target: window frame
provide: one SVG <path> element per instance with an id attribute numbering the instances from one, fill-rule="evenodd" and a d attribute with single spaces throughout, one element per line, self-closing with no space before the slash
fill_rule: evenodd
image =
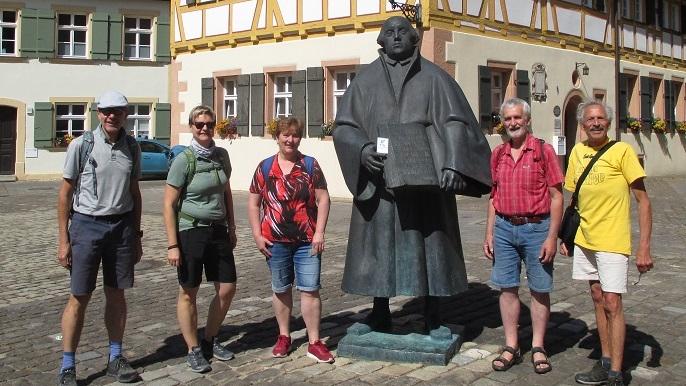
<path id="1" fill-rule="evenodd" d="M 75 138 L 83 134 L 87 129 L 86 123 L 87 123 L 88 112 L 87 108 L 89 104 L 86 102 L 54 102 L 54 119 L 53 119 L 55 127 L 54 134 L 54 139 L 59 141 L 59 140 L 67 135 L 69 135 Z M 83 122 L 83 128 L 78 135 L 74 135 L 73 122 L 77 120 Z M 64 131 L 58 129 L 58 121 L 67 121 L 67 131 L 62 135 L 58 135 Z M 82 115 L 73 114 L 73 106 L 83 106 L 84 111 Z M 68 114 L 58 114 L 58 106 L 68 106 Z"/>
<path id="2" fill-rule="evenodd" d="M 292 100 L 293 96 L 292 87 L 292 80 L 293 76 L 292 73 L 276 73 L 272 74 L 273 82 L 273 91 L 271 99 L 272 103 L 272 118 L 292 117 Z M 284 99 L 285 114 L 280 115 L 278 109 L 277 99 Z M 285 85 L 285 91 L 278 91 L 278 80 L 285 77 L 284 87 Z"/>
<path id="3" fill-rule="evenodd" d="M 357 68 L 343 68 L 341 69 L 334 69 L 332 72 L 332 82 L 331 86 L 332 100 L 332 119 L 337 115 L 338 102 L 342 97 L 347 89 L 349 88 L 351 83 L 357 75 Z M 344 74 L 346 78 L 346 83 L 345 88 L 338 88 L 338 76 Z"/>
<path id="4" fill-rule="evenodd" d="M 499 118 L 501 104 L 507 100 L 517 96 L 517 92 L 515 80 L 516 69 L 514 65 L 489 63 L 487 67 L 490 69 L 491 75 L 491 87 L 490 94 L 492 113 L 496 114 Z M 496 75 L 501 75 L 501 84 L 500 89 L 501 97 L 498 103 L 494 104 L 493 94 L 495 90 L 494 89 L 493 80 Z M 488 133 L 492 135 L 499 134 L 495 129 L 499 122 L 497 124 L 493 125 L 489 128 Z"/>
<path id="5" fill-rule="evenodd" d="M 137 15 L 123 15 L 122 46 L 122 56 L 124 60 L 152 61 L 154 56 L 153 45 L 155 18 L 151 16 Z M 136 42 L 132 45 L 126 43 L 126 34 L 135 34 L 135 38 Z M 146 29 L 140 28 L 140 23 L 142 19 L 146 19 L 150 21 L 150 28 Z M 136 28 L 126 28 L 126 19 L 134 19 L 136 23 Z M 144 45 L 140 44 L 141 35 L 149 35 L 149 45 Z M 148 57 L 141 57 L 140 52 L 141 47 L 149 47 Z M 127 48 L 132 46 L 134 47 L 136 55 L 134 56 L 127 56 Z"/>
<path id="6" fill-rule="evenodd" d="M 0 56 L 8 57 L 8 56 L 12 57 L 17 56 L 18 40 L 18 23 L 19 13 L 16 9 L 0 8 Z M 14 49 L 12 53 L 2 53 L 2 44 L 6 41 L 14 41 Z M 2 21 L 3 13 L 5 12 L 14 12 L 14 23 Z M 4 29 L 14 29 L 14 37 L 12 40 L 4 38 Z"/>
<path id="7" fill-rule="evenodd" d="M 237 117 L 237 107 L 238 97 L 237 88 L 238 90 L 237 81 L 237 77 L 227 77 L 220 80 L 223 87 L 222 96 L 222 100 L 223 112 L 222 116 L 225 118 L 233 118 Z M 228 105 L 229 104 L 233 105 L 233 114 L 229 114 Z M 230 95 L 228 86 L 229 82 L 233 84 L 232 92 Z"/>
<path id="8" fill-rule="evenodd" d="M 83 59 L 88 58 L 88 51 L 89 40 L 88 36 L 89 32 L 90 17 L 90 13 L 86 12 L 57 11 L 55 17 L 55 22 L 56 34 L 55 38 L 56 44 L 55 56 L 58 58 L 72 58 Z M 76 41 L 75 40 L 75 32 L 84 32 L 84 42 L 78 42 L 78 44 L 83 44 L 84 50 L 84 55 L 74 55 Z M 69 31 L 69 42 L 61 42 L 59 37 L 60 31 Z M 76 16 L 84 16 L 86 20 L 85 26 L 78 26 L 74 24 Z M 60 44 L 67 43 L 69 44 L 69 55 L 60 54 Z M 70 19 L 70 25 L 61 25 L 59 19 L 61 15 L 69 15 Z"/>
<path id="9" fill-rule="evenodd" d="M 152 112 L 153 108 L 152 103 L 140 102 L 130 102 L 128 106 L 129 112 L 127 119 L 127 128 L 135 138 L 141 137 L 140 138 L 150 139 L 154 138 L 154 132 L 152 124 Z M 147 136 L 144 137 L 140 135 L 139 130 L 140 121 L 147 119 L 148 125 Z M 139 106 L 146 106 L 148 109 L 148 114 L 139 114 Z M 133 127 L 128 127 L 131 120 L 133 120 Z M 130 109 L 133 107 L 133 114 Z"/>

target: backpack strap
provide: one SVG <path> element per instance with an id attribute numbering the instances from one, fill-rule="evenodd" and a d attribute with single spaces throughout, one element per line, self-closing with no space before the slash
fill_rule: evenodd
<path id="1" fill-rule="evenodd" d="M 137 165 L 139 161 L 138 158 L 139 150 L 139 146 L 135 138 L 129 135 L 126 135 L 127 144 L 132 158 L 132 175 L 137 169 Z"/>
<path id="2" fill-rule="evenodd" d="M 314 163 L 314 158 L 310 156 L 305 155 L 304 157 L 304 161 L 306 172 L 311 176 L 313 175 Z"/>
<path id="3" fill-rule="evenodd" d="M 545 154 L 545 150 L 544 146 L 545 144 L 545 140 L 538 138 L 537 139 L 539 149 L 540 157 L 540 158 L 542 162 L 542 168 L 545 176 L 546 174 L 547 176 L 547 160 Z"/>
<path id="4" fill-rule="evenodd" d="M 75 202 L 76 206 L 79 206 L 79 198 L 81 186 L 81 178 L 84 170 L 94 146 L 94 137 L 93 132 L 89 130 L 90 131 L 84 131 L 82 135 L 83 141 L 79 150 L 78 165 L 78 175 L 75 183 L 75 187 L 72 200 Z M 97 188 L 96 190 L 95 190 L 97 195 Z M 94 176 L 95 179 L 95 173 Z"/>
<path id="5" fill-rule="evenodd" d="M 269 157 L 263 161 L 262 166 L 262 172 L 263 176 L 266 180 L 274 162 L 277 156 L 278 155 L 276 155 Z M 314 168 L 314 158 L 305 154 L 303 158 L 305 169 L 308 175 L 312 176 Z"/>
<path id="6" fill-rule="evenodd" d="M 505 152 L 505 144 L 503 144 L 499 146 L 496 158 L 496 163 L 493 177 L 493 186 L 497 186 L 497 173 L 499 164 L 502 157 Z"/>

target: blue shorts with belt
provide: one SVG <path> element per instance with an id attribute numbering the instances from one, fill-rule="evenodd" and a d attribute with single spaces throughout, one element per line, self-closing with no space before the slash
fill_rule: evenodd
<path id="1" fill-rule="evenodd" d="M 542 264 L 540 260 L 542 246 L 548 235 L 550 223 L 550 217 L 543 218 L 537 223 L 532 222 L 516 225 L 510 222 L 500 215 L 496 215 L 494 234 L 494 255 L 492 271 L 490 281 L 498 288 L 511 288 L 520 286 L 520 276 L 522 260 L 526 266 L 526 273 L 529 289 L 535 292 L 548 293 L 553 290 L 553 263 Z"/>

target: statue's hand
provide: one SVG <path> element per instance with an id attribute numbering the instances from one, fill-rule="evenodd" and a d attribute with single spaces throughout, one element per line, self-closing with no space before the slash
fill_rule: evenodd
<path id="1" fill-rule="evenodd" d="M 457 192 L 464 191 L 466 187 L 466 183 L 463 177 L 457 172 L 451 169 L 443 169 L 440 185 L 441 189 L 447 192 L 453 193 Z"/>
<path id="2" fill-rule="evenodd" d="M 376 146 L 371 144 L 364 147 L 361 152 L 361 164 L 369 171 L 373 174 L 378 174 L 383 170 L 384 164 L 385 155 L 380 153 L 376 152 Z"/>

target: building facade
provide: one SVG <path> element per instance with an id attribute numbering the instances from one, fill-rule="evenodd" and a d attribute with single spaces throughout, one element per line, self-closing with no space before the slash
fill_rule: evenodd
<path id="1" fill-rule="evenodd" d="M 686 174 L 686 138 L 679 131 L 686 120 L 684 81 L 686 77 L 686 53 L 683 36 L 685 10 L 684 1 L 650 0 L 423 0 L 422 4 L 421 54 L 453 75 L 462 87 L 492 147 L 500 143 L 498 108 L 503 100 L 516 95 L 532 103 L 532 131 L 556 147 L 562 164 L 574 143 L 584 139 L 575 119 L 576 106 L 586 99 L 600 100 L 619 110 L 610 135 L 632 144 L 650 175 Z M 376 39 L 380 26 L 387 17 L 402 14 L 384 0 L 172 0 L 171 142 L 188 142 L 187 115 L 192 107 L 201 103 L 213 106 L 221 116 L 236 118 L 239 138 L 218 142 L 230 150 L 234 167 L 233 187 L 246 190 L 258 161 L 278 151 L 269 133 L 269 122 L 276 117 L 295 115 L 306 121 L 307 133 L 300 149 L 320 160 L 334 196 L 348 196 L 332 145 L 323 134 L 335 116 L 337 102 L 358 70 L 378 57 Z M 615 52 L 615 30 L 620 48 Z M 614 68 L 617 55 L 620 69 Z M 618 94 L 614 79 L 619 79 Z M 617 14 L 613 4 L 620 4 Z"/>
<path id="2" fill-rule="evenodd" d="M 102 92 L 113 89 L 123 92 L 130 100 L 128 126 L 133 135 L 169 141 L 170 131 L 169 75 L 170 51 L 169 1 L 147 0 L 133 2 L 90 0 L 62 1 L 34 0 L 0 1 L 0 179 L 9 180 L 61 174 L 67 142 L 98 125 L 95 101 Z"/>

